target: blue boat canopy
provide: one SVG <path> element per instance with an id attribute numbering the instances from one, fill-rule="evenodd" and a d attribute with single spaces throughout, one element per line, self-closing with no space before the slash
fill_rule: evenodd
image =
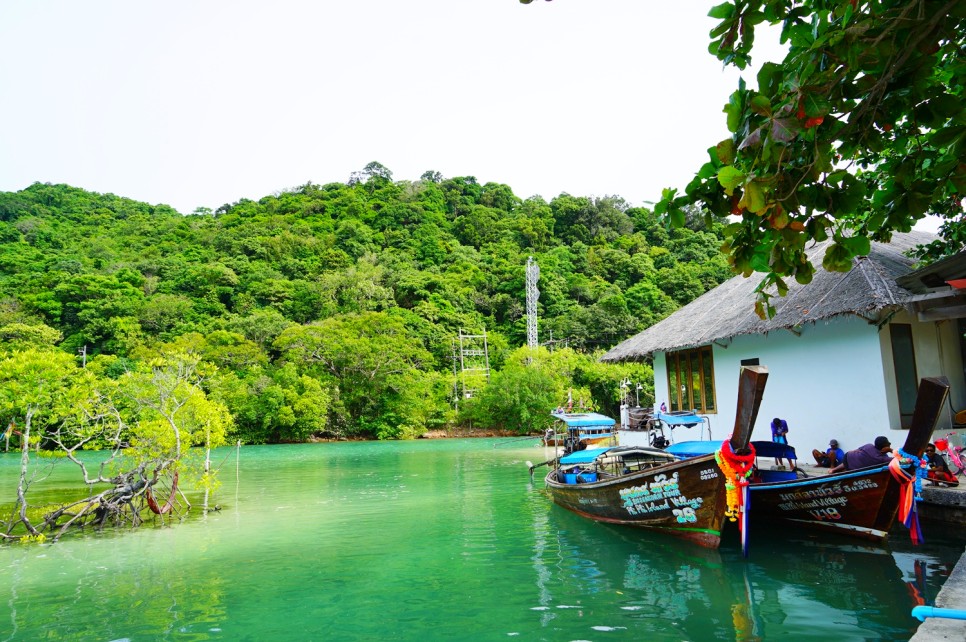
<path id="1" fill-rule="evenodd" d="M 706 418 L 697 415 L 692 413 L 672 413 L 672 414 L 657 412 L 655 418 L 673 427 L 682 425 L 690 427 L 705 422 Z"/>
<path id="2" fill-rule="evenodd" d="M 712 441 L 706 440 L 704 441 L 686 441 L 678 442 L 666 448 L 665 451 L 679 458 L 687 458 L 713 454 L 721 447 L 721 441 Z"/>
<path id="3" fill-rule="evenodd" d="M 676 443 L 666 448 L 666 452 L 670 453 L 680 458 L 688 458 L 711 454 L 715 453 L 720 448 L 722 441 L 685 441 Z M 794 447 L 769 441 L 752 441 L 757 457 L 785 458 L 792 460 L 798 460 Z"/>
<path id="4" fill-rule="evenodd" d="M 565 456 L 560 459 L 560 466 L 585 464 L 594 462 L 598 457 L 612 448 L 597 448 L 595 449 L 588 449 L 574 452 Z"/>
<path id="5" fill-rule="evenodd" d="M 550 413 L 553 417 L 564 422 L 568 428 L 603 427 L 612 426 L 617 422 L 612 418 L 598 413 L 589 412 L 585 413 Z"/>

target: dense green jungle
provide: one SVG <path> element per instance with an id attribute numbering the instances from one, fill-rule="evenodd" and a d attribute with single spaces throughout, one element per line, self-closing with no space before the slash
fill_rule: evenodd
<path id="1" fill-rule="evenodd" d="M 0 328 L 4 363 L 0 370 L 0 403 L 14 443 L 24 421 L 32 422 L 31 439 L 92 449 L 107 438 L 77 428 L 114 414 L 121 434 L 154 421 L 172 420 L 173 411 L 145 418 L 146 388 L 164 370 L 217 410 L 219 443 L 281 443 L 323 438 L 406 439 L 439 429 L 463 434 L 532 433 L 548 425 L 547 411 L 571 398 L 584 407 L 616 413 L 621 379 L 642 383 L 641 404 L 653 401 L 651 368 L 646 364 L 609 365 L 597 362 L 600 351 L 651 325 L 733 274 L 720 249 L 722 223 L 697 215 L 672 230 L 647 208 L 629 207 L 619 196 L 520 198 L 506 185 L 427 172 L 418 180 L 394 180 L 389 169 L 374 161 L 342 183 L 310 184 L 185 215 L 171 208 L 62 185 L 36 183 L 21 191 L 0 193 Z M 539 266 L 539 350 L 527 350 L 525 269 L 531 255 Z M 485 333 L 490 377 L 460 361 L 464 350 Z M 119 400 L 96 412 L 91 404 L 113 395 Z M 185 429 L 186 444 L 200 443 L 197 429 Z"/>

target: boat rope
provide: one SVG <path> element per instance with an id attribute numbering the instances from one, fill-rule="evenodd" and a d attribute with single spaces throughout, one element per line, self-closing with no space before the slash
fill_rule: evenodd
<path id="1" fill-rule="evenodd" d="M 899 519 L 909 530 L 913 544 L 920 544 L 923 540 L 922 532 L 919 523 L 917 505 L 921 500 L 922 480 L 928 476 L 928 461 L 905 452 L 901 449 L 897 449 L 892 460 L 889 464 L 889 470 L 893 477 L 900 485 L 899 512 Z M 909 471 L 904 467 L 914 465 L 914 473 Z"/>
<path id="2" fill-rule="evenodd" d="M 523 437 L 506 439 L 496 442 L 492 446 L 493 449 L 496 449 L 505 445 L 512 445 L 518 442 L 523 441 L 531 441 L 539 439 L 543 439 L 543 436 L 535 435 L 531 435 Z"/>
<path id="3" fill-rule="evenodd" d="M 232 448 L 230 452 L 225 456 L 220 464 L 214 468 L 214 473 L 218 473 L 227 461 L 234 455 L 238 455 L 238 448 Z"/>
<path id="4" fill-rule="evenodd" d="M 179 474 L 176 470 L 173 475 L 171 487 L 168 499 L 163 506 L 159 506 L 154 497 L 150 485 L 145 490 L 145 496 L 148 506 L 152 512 L 159 515 L 163 515 L 171 512 L 177 495 Z"/>

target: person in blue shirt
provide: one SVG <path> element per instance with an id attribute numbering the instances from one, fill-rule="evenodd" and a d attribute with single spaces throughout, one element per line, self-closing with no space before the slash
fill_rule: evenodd
<path id="1" fill-rule="evenodd" d="M 787 437 L 788 427 L 787 423 L 785 420 L 775 417 L 771 423 L 772 441 L 779 444 L 788 445 Z M 795 465 L 793 464 L 791 459 L 789 459 L 789 470 L 795 470 Z M 776 465 L 781 466 L 783 459 L 781 458 L 775 458 Z"/>
<path id="2" fill-rule="evenodd" d="M 823 453 L 817 449 L 813 449 L 812 454 L 816 461 L 818 467 L 822 467 L 833 468 L 844 460 L 845 453 L 839 446 L 837 440 L 831 439 L 829 443 L 829 448 Z"/>

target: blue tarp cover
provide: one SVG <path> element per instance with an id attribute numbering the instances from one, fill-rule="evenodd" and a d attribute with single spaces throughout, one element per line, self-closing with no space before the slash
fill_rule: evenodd
<path id="1" fill-rule="evenodd" d="M 682 441 L 674 444 L 665 449 L 669 453 L 677 457 L 684 458 L 701 456 L 715 453 L 721 446 L 722 441 Z"/>
<path id="2" fill-rule="evenodd" d="M 687 441 L 675 443 L 665 450 L 677 457 L 684 458 L 712 454 L 720 448 L 722 441 Z M 757 456 L 762 457 L 784 458 L 794 460 L 798 460 L 793 447 L 768 441 L 753 441 L 752 444 L 755 448 Z"/>
<path id="3" fill-rule="evenodd" d="M 595 449 L 588 449 L 571 453 L 560 459 L 560 465 L 563 466 L 592 463 L 600 455 L 611 449 L 609 448 L 599 448 Z"/>
<path id="4" fill-rule="evenodd" d="M 694 414 L 670 414 L 657 412 L 655 418 L 669 425 L 674 426 L 682 425 L 691 426 L 705 422 L 705 418 L 699 416 Z"/>
<path id="5" fill-rule="evenodd" d="M 612 426 L 616 423 L 614 419 L 610 417 L 596 413 L 550 413 L 553 417 L 562 421 L 569 427 L 601 427 Z"/>
<path id="6" fill-rule="evenodd" d="M 769 441 L 755 441 L 751 442 L 755 449 L 757 457 L 764 457 L 783 458 L 793 460 L 797 460 L 797 456 L 794 447 Z"/>

